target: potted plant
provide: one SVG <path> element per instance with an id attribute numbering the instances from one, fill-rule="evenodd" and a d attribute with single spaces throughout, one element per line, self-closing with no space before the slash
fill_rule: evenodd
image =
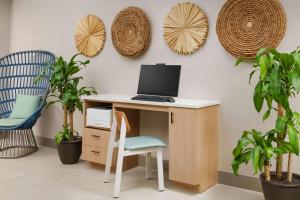
<path id="1" fill-rule="evenodd" d="M 239 167 L 243 163 L 247 164 L 249 160 L 252 160 L 255 175 L 259 169 L 264 172 L 260 177 L 264 194 L 266 200 L 295 200 L 299 198 L 300 194 L 300 175 L 292 173 L 292 166 L 293 154 L 299 155 L 299 133 L 300 122 L 299 113 L 293 111 L 290 105 L 289 100 L 300 92 L 300 50 L 298 49 L 290 53 L 280 53 L 274 49 L 260 49 L 253 63 L 254 70 L 250 74 L 249 83 L 255 71 L 260 73 L 259 78 L 254 91 L 253 100 L 256 111 L 261 113 L 265 101 L 267 109 L 263 116 L 263 120 L 267 119 L 272 111 L 277 111 L 277 119 L 275 124 L 275 128 L 263 135 L 259 131 L 248 132 L 244 133 L 242 137 L 239 141 L 233 152 L 234 159 L 232 163 L 233 172 L 237 175 Z M 288 164 L 287 171 L 283 173 L 283 155 L 288 153 Z M 276 158 L 276 171 L 269 173 L 270 165 L 270 160 Z M 240 58 L 236 64 L 243 62 Z M 250 134 L 253 138 L 249 139 Z M 273 106 L 276 102 L 276 107 Z"/>
<path id="2" fill-rule="evenodd" d="M 95 94 L 96 92 L 94 88 L 90 87 L 83 87 L 79 86 L 79 82 L 84 78 L 78 75 L 81 69 L 91 62 L 88 60 L 84 61 L 80 61 L 76 60 L 77 56 L 81 54 L 75 54 L 68 63 L 61 57 L 56 58 L 56 60 L 52 68 L 52 75 L 50 81 L 50 95 L 48 95 L 49 100 L 47 104 L 47 108 L 52 105 L 56 103 L 60 103 L 64 112 L 63 130 L 58 132 L 55 137 L 55 139 L 58 149 L 59 158 L 63 164 L 72 164 L 77 163 L 81 155 L 82 149 L 82 139 L 74 129 L 73 123 L 73 115 L 76 109 L 83 113 L 83 103 L 81 100 L 81 96 Z M 43 75 L 40 75 L 38 79 L 42 79 Z"/>

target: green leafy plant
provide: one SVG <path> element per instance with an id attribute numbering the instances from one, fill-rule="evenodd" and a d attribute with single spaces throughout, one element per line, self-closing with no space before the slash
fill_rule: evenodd
<path id="1" fill-rule="evenodd" d="M 70 134 L 69 125 L 64 125 L 63 128 L 63 130 L 58 132 L 55 136 L 55 140 L 56 144 L 60 144 L 63 141 L 69 141 L 70 139 Z"/>
<path id="2" fill-rule="evenodd" d="M 299 115 L 297 112 L 293 112 L 290 106 L 289 100 L 300 92 L 300 50 L 299 48 L 290 53 L 281 53 L 274 49 L 264 49 L 264 48 L 258 51 L 256 58 L 252 61 L 254 69 L 249 75 L 249 83 L 256 72 L 259 72 L 259 78 L 254 91 L 253 98 L 254 106 L 257 112 L 261 112 L 265 101 L 267 110 L 263 113 L 263 120 L 266 120 L 270 115 L 272 111 L 276 111 L 278 116 L 276 122 L 274 131 L 276 132 L 273 142 L 277 144 L 278 147 L 271 146 L 268 148 L 276 149 L 277 147 L 276 153 L 276 175 L 278 179 L 282 179 L 283 164 L 283 155 L 287 153 L 289 154 L 288 159 L 288 171 L 287 169 L 288 177 L 287 176 L 288 182 L 292 183 L 292 172 L 291 168 L 292 158 L 292 154 L 299 155 Z M 284 151 L 277 151 L 277 150 L 282 148 L 283 144 L 285 149 L 287 143 L 289 145 L 288 152 Z M 238 59 L 236 65 L 240 64 L 244 60 Z M 274 102 L 278 105 L 274 107 Z"/>
<path id="3" fill-rule="evenodd" d="M 73 115 L 76 109 L 83 113 L 83 103 L 80 98 L 84 95 L 88 95 L 95 94 L 96 90 L 92 87 L 83 87 L 79 86 L 80 81 L 84 78 L 78 75 L 79 72 L 91 62 L 89 60 L 83 61 L 79 61 L 75 59 L 81 54 L 75 54 L 70 60 L 69 62 L 66 61 L 61 57 L 56 58 L 55 62 L 51 69 L 52 73 L 50 81 L 50 95 L 48 95 L 48 99 L 47 108 L 52 105 L 56 103 L 60 103 L 64 111 L 64 118 L 63 127 L 64 127 L 63 131 L 58 132 L 55 138 L 58 144 L 64 140 L 73 140 L 74 131 L 73 122 Z M 40 81 L 44 76 L 44 72 L 38 76 L 36 81 Z"/>
<path id="4" fill-rule="evenodd" d="M 83 103 L 80 98 L 84 95 L 88 95 L 95 94 L 96 92 L 94 88 L 88 87 L 80 87 L 78 86 L 80 79 L 83 79 L 81 77 L 77 77 L 72 80 L 66 85 L 64 94 L 63 95 L 63 101 L 65 105 L 68 115 L 70 125 L 70 129 L 71 137 L 73 136 L 73 116 L 76 109 L 77 109 L 81 112 L 83 112 Z"/>
<path id="5" fill-rule="evenodd" d="M 271 130 L 264 134 L 254 129 L 250 131 L 244 131 L 243 136 L 239 140 L 237 145 L 233 151 L 234 160 L 232 162 L 232 168 L 235 175 L 238 175 L 238 171 L 241 164 L 248 164 L 249 161 L 252 161 L 253 168 L 254 170 L 254 174 L 257 174 L 258 170 L 260 171 L 264 171 L 265 176 L 266 180 L 270 181 L 271 177 L 270 176 L 270 163 L 271 159 L 281 154 L 288 153 L 291 147 L 289 143 L 282 142 L 280 147 L 274 147 L 273 144 L 277 134 L 275 130 Z"/>

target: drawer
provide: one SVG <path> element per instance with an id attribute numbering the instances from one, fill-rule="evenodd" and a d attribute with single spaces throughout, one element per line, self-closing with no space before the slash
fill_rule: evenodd
<path id="1" fill-rule="evenodd" d="M 105 148 L 94 147 L 85 145 L 83 145 L 82 154 L 82 159 L 87 161 L 96 163 L 100 164 L 104 164 L 106 163 L 107 149 Z"/>
<path id="2" fill-rule="evenodd" d="M 83 135 L 83 145 L 88 145 L 88 146 L 104 148 L 108 148 L 109 141 L 110 135 L 110 131 L 105 130 L 88 128 L 84 128 Z"/>

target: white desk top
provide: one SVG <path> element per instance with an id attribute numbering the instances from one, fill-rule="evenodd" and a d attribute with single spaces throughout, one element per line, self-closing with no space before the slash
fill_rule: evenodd
<path id="1" fill-rule="evenodd" d="M 175 98 L 175 102 L 174 103 L 166 102 L 159 102 L 145 101 L 131 100 L 131 98 L 136 95 L 128 95 L 108 94 L 102 94 L 100 95 L 83 96 L 82 98 L 83 100 L 98 101 L 105 102 L 126 103 L 134 104 L 149 105 L 161 106 L 170 107 L 192 108 L 196 109 L 199 108 L 207 107 L 220 104 L 220 102 L 215 100 L 205 100 L 189 99 Z"/>

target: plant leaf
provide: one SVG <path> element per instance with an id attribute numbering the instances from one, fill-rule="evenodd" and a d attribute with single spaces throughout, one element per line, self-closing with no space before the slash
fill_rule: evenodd
<path id="1" fill-rule="evenodd" d="M 240 162 L 236 160 L 233 160 L 231 164 L 232 168 L 233 171 L 235 176 L 238 176 L 239 166 L 240 166 Z"/>
<path id="2" fill-rule="evenodd" d="M 233 151 L 233 155 L 235 158 L 239 156 L 245 147 L 246 147 L 252 142 L 247 138 L 241 138 L 241 140 L 240 138 L 236 147 Z"/>
<path id="3" fill-rule="evenodd" d="M 257 146 L 254 148 L 253 155 L 253 159 L 252 157 L 253 162 L 254 174 L 257 174 L 259 167 L 260 160 L 261 154 L 261 150 L 263 149 L 259 146 Z"/>
<path id="4" fill-rule="evenodd" d="M 244 62 L 244 59 L 240 58 L 239 57 L 236 61 L 235 66 L 237 66 L 241 63 Z"/>
<path id="5" fill-rule="evenodd" d="M 262 108 L 264 99 L 262 95 L 262 83 L 263 82 L 259 81 L 255 88 L 253 99 L 255 108 L 257 112 L 260 112 Z"/>
<path id="6" fill-rule="evenodd" d="M 265 80 L 267 76 L 268 72 L 269 59 L 267 55 L 265 54 L 261 56 L 259 60 L 260 70 L 260 76 L 261 80 Z"/>
<path id="7" fill-rule="evenodd" d="M 269 109 L 273 108 L 272 107 L 272 104 L 273 100 L 272 96 L 268 96 L 266 97 L 267 101 L 267 104 Z"/>
<path id="8" fill-rule="evenodd" d="M 257 70 L 254 70 L 250 73 L 249 78 L 249 85 L 250 83 L 252 78 L 256 71 Z"/>
<path id="9" fill-rule="evenodd" d="M 277 147 L 273 149 L 273 152 L 277 155 L 281 155 L 285 154 L 289 152 L 285 147 Z"/>
<path id="10" fill-rule="evenodd" d="M 298 112 L 294 112 L 293 115 L 293 120 L 296 126 L 298 126 L 300 129 L 300 114 Z"/>
<path id="11" fill-rule="evenodd" d="M 63 132 L 58 132 L 55 137 L 56 144 L 59 145 L 63 139 Z"/>
<path id="12" fill-rule="evenodd" d="M 270 109 L 269 109 L 264 113 L 263 117 L 263 121 L 265 121 L 270 115 Z"/>
<path id="13" fill-rule="evenodd" d="M 294 73 L 290 72 L 292 73 L 289 74 L 292 81 L 292 83 L 296 91 L 299 92 L 300 90 L 300 77 Z"/>
<path id="14" fill-rule="evenodd" d="M 279 55 L 282 66 L 288 71 L 290 70 L 294 63 L 294 59 L 292 55 L 287 53 L 282 53 Z"/>
<path id="15" fill-rule="evenodd" d="M 278 101 L 280 97 L 281 89 L 281 83 L 280 76 L 278 71 L 274 69 L 274 71 L 273 69 L 270 75 L 270 87 L 271 93 L 274 99 Z"/>
<path id="16" fill-rule="evenodd" d="M 276 131 L 280 133 L 284 132 L 285 130 L 286 125 L 287 121 L 287 118 L 285 117 L 278 117 L 276 121 L 275 128 Z"/>
<path id="17" fill-rule="evenodd" d="M 291 111 L 290 110 L 288 98 L 285 94 L 281 93 L 279 97 L 279 101 L 280 103 L 287 112 Z"/>
<path id="18" fill-rule="evenodd" d="M 292 125 L 288 124 L 288 131 L 289 143 L 291 144 L 293 152 L 294 153 L 297 155 L 299 155 L 299 137 L 297 131 Z"/>
<path id="19" fill-rule="evenodd" d="M 258 63 L 259 62 L 259 58 L 265 53 L 266 53 L 267 49 L 266 48 L 262 48 L 260 49 L 259 49 L 256 55 L 256 59 Z"/>
<path id="20" fill-rule="evenodd" d="M 247 164 L 251 158 L 253 153 L 252 154 L 252 149 L 246 152 L 241 154 L 233 160 L 231 164 L 234 174 L 234 175 L 238 175 L 239 166 L 244 163 Z"/>
<path id="21" fill-rule="evenodd" d="M 265 156 L 261 156 L 259 160 L 259 170 L 262 171 L 264 166 L 265 158 Z"/>
<path id="22" fill-rule="evenodd" d="M 47 109 L 52 105 L 58 102 L 61 102 L 58 100 L 54 101 L 52 101 L 47 103 L 46 109 Z"/>

